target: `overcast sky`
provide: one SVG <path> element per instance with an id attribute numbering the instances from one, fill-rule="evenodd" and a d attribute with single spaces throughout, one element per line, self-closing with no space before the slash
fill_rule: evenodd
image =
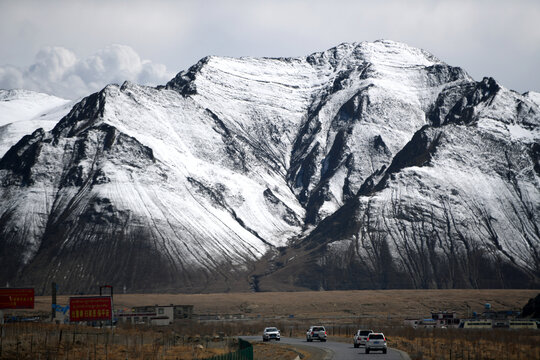
<path id="1" fill-rule="evenodd" d="M 206 55 L 236 56 L 302 56 L 330 48 L 340 43 L 391 39 L 425 49 L 449 64 L 462 67 L 477 80 L 491 75 L 506 87 L 522 92 L 529 90 L 540 91 L 540 0 L 447 1 L 425 0 L 401 1 L 297 1 L 293 0 L 273 1 L 138 1 L 134 0 L 60 1 L 49 0 L 19 1 L 0 0 L 0 88 L 29 88 L 71 98 L 82 96 L 99 89 L 111 82 L 120 83 L 126 79 L 145 84 L 162 84 Z"/>

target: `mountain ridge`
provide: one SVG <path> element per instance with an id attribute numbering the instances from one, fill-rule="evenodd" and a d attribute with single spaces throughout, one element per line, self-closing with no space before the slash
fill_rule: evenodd
<path id="1" fill-rule="evenodd" d="M 191 292 L 337 288 L 535 286 L 539 283 L 538 170 L 539 109 L 534 93 L 517 95 L 488 78 L 476 83 L 463 69 L 447 65 L 425 51 L 390 41 L 343 44 L 331 49 L 299 58 L 205 58 L 164 85 L 155 88 L 128 83 L 113 85 L 78 102 L 50 132 L 36 131 L 11 148 L 0 161 L 0 177 L 3 202 L 0 206 L 0 261 L 10 266 L 0 282 L 37 284 L 46 292 L 50 281 L 62 279 L 66 291 L 86 291 L 94 282 L 119 284 L 132 291 L 163 290 Z M 463 181 L 473 175 L 485 183 L 483 188 L 505 196 L 484 196 L 480 186 Z M 477 256 L 477 250 L 488 249 L 492 257 Z M 495 271 L 496 277 L 478 270 L 482 267 Z M 355 280 L 362 273 L 371 281 Z M 464 148 L 480 155 L 474 159 Z M 467 206 L 474 200 L 484 204 Z"/>

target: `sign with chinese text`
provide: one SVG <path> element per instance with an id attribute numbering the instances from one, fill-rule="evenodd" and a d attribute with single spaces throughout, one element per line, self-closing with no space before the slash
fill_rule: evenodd
<path id="1" fill-rule="evenodd" d="M 112 298 L 109 296 L 97 296 L 95 297 L 71 297 L 69 306 L 70 316 L 70 322 L 85 321 L 110 320 L 112 313 Z"/>
<path id="2" fill-rule="evenodd" d="M 34 309 L 34 288 L 0 288 L 0 309 Z"/>

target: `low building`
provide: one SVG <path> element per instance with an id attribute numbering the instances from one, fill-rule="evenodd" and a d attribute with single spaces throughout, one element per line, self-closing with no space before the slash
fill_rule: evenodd
<path id="1" fill-rule="evenodd" d="M 193 315 L 193 313 L 194 305 L 174 305 L 174 319 L 192 319 Z"/>
<path id="2" fill-rule="evenodd" d="M 492 329 L 493 327 L 493 323 L 491 319 L 477 319 L 473 320 L 463 320 L 459 327 L 461 328 L 468 329 Z"/>
<path id="3" fill-rule="evenodd" d="M 150 319 L 158 315 L 152 311 L 146 311 L 144 312 L 121 312 L 116 314 L 116 318 L 123 323 L 130 323 L 134 325 L 143 324 L 151 324 Z"/>
<path id="4" fill-rule="evenodd" d="M 166 316 L 155 316 L 150 319 L 150 323 L 151 325 L 164 326 L 172 324 L 172 321 L 170 317 Z"/>
<path id="5" fill-rule="evenodd" d="M 127 312 L 118 313 L 117 315 L 120 320 L 125 323 L 138 324 L 161 325 L 168 325 L 172 324 L 174 320 L 183 319 L 191 319 L 193 315 L 193 305 L 175 305 L 171 304 L 162 306 L 163 305 L 154 305 L 133 307 L 131 313 Z"/>
<path id="6" fill-rule="evenodd" d="M 436 327 L 444 327 L 451 328 L 449 327 L 458 328 L 461 321 L 457 316 L 455 312 L 441 311 L 437 312 L 432 312 L 432 319 L 436 321 L 437 322 Z"/>
<path id="7" fill-rule="evenodd" d="M 480 317 L 486 319 L 505 320 L 509 319 L 513 319 L 519 316 L 520 315 L 520 311 L 510 310 L 503 310 L 497 311 L 489 310 L 483 312 Z"/>
<path id="8" fill-rule="evenodd" d="M 461 321 L 457 316 L 455 312 L 441 311 L 437 312 L 431 312 L 431 318 L 419 319 L 404 319 L 404 326 L 410 326 L 416 328 L 447 328 L 451 327 L 458 328 Z"/>

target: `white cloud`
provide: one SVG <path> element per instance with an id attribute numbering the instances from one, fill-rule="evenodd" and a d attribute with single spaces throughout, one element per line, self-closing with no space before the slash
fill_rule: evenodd
<path id="1" fill-rule="evenodd" d="M 77 0 L 34 0 L 14 1 L 0 0 L 0 64 L 11 64 L 21 67 L 29 65 L 33 57 L 43 46 L 53 43 L 70 49 L 90 63 L 94 51 L 112 43 L 127 44 L 135 48 L 142 58 L 155 60 L 176 72 L 187 68 L 206 55 L 237 56 L 302 56 L 327 49 L 342 42 L 371 41 L 382 38 L 399 41 L 427 50 L 449 64 L 462 67 L 476 79 L 491 75 L 505 86 L 523 92 L 529 90 L 540 91 L 540 73 L 537 69 L 540 62 L 540 1 L 536 0 L 412 0 L 408 1 L 396 0 L 281 0 L 269 1 L 235 0 L 180 1 L 166 0 L 93 1 Z M 150 63 L 141 70 L 147 82 L 160 71 L 160 66 Z M 3 66 L 0 71 L 8 74 L 10 83 L 19 83 L 19 75 Z"/>
<path id="2" fill-rule="evenodd" d="M 0 66 L 0 88 L 10 89 L 23 88 L 23 75 L 21 71 L 17 68 L 9 65 Z"/>
<path id="3" fill-rule="evenodd" d="M 95 54 L 81 59 L 77 57 L 75 53 L 62 47 L 45 47 L 37 53 L 34 63 L 26 68 L 20 68 L 9 65 L 0 66 L 0 88 L 10 89 L 15 88 L 21 88 L 43 92 L 66 98 L 77 98 L 99 90 L 109 83 L 121 83 L 126 80 L 146 85 L 152 85 L 163 84 L 172 78 L 174 74 L 168 71 L 165 65 L 154 63 L 148 60 L 142 60 L 135 50 L 128 46 L 115 44 L 99 50 Z"/>

